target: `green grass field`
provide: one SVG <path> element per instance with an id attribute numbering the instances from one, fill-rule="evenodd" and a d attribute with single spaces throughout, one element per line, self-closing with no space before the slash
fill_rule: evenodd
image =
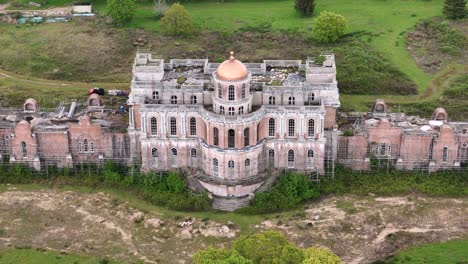
<path id="1" fill-rule="evenodd" d="M 238 0 L 234 1 L 227 1 L 223 4 L 218 1 L 202 1 L 183 3 L 192 15 L 194 22 L 199 30 L 234 31 L 239 30 L 243 27 L 267 23 L 271 23 L 272 29 L 276 31 L 299 32 L 299 34 L 310 34 L 314 20 L 321 11 L 332 11 L 343 15 L 349 19 L 349 32 L 364 31 L 368 33 L 362 37 L 365 41 L 369 41 L 372 46 L 382 53 L 417 84 L 420 92 L 425 91 L 432 77 L 417 67 L 407 52 L 404 41 L 405 32 L 413 28 L 418 21 L 435 16 L 441 15 L 443 0 L 361 0 L 357 2 L 352 0 L 339 0 L 333 1 L 317 0 L 315 16 L 311 18 L 303 18 L 298 15 L 293 8 L 293 0 L 265 0 L 261 1 L 249 0 Z M 153 1 L 139 1 L 135 16 L 128 27 L 144 29 L 158 32 L 159 22 L 155 19 Z M 72 1 L 67 0 L 49 0 L 45 7 L 69 5 Z M 93 1 L 94 7 L 100 14 L 105 12 L 105 0 Z"/>
<path id="2" fill-rule="evenodd" d="M 425 73 L 417 67 L 409 55 L 404 44 L 404 33 L 413 28 L 418 21 L 435 16 L 441 15 L 443 0 L 394 0 L 390 1 L 378 0 L 362 0 L 358 1 L 346 0 L 327 1 L 318 0 L 315 13 L 318 14 L 322 11 L 332 11 L 343 15 L 349 19 L 349 32 L 364 31 L 370 33 L 373 37 L 363 36 L 366 41 L 370 40 L 370 44 L 385 55 L 390 61 L 394 63 L 418 85 L 420 92 L 426 89 L 431 79 L 431 75 Z M 303 34 L 309 34 L 316 16 L 309 18 L 301 18 L 293 8 L 293 1 L 264 1 L 240 0 L 238 1 L 228 1 L 221 5 L 218 1 L 209 1 L 191 2 L 184 4 L 191 14 L 196 25 L 202 30 L 236 31 L 247 25 L 255 25 L 263 23 L 271 23 L 273 30 L 297 31 Z M 154 16 L 152 2 L 139 4 L 134 20 L 130 23 L 128 27 L 141 28 L 154 31 L 158 31 L 158 24 Z M 104 6 L 101 1 L 97 9 L 103 12 Z"/>
<path id="3" fill-rule="evenodd" d="M 115 264 L 124 263 L 108 259 L 102 259 L 94 257 L 73 255 L 66 254 L 62 254 L 55 252 L 30 249 L 10 249 L 12 250 L 0 251 L 0 264 L 65 264 L 99 264 L 104 263 L 111 264 Z"/>
<path id="4" fill-rule="evenodd" d="M 377 263 L 394 264 L 453 264 L 460 263 L 458 264 L 468 263 L 468 240 L 459 240 L 457 241 L 452 241 L 440 243 L 429 244 L 404 250 L 387 260 Z"/>

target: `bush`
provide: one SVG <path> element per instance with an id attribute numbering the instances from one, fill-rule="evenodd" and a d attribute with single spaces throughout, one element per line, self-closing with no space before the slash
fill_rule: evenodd
<path id="1" fill-rule="evenodd" d="M 295 0 L 295 7 L 296 11 L 300 13 L 303 16 L 310 16 L 313 14 L 315 7 L 315 0 Z"/>
<path id="2" fill-rule="evenodd" d="M 119 25 L 117 26 L 122 26 L 127 23 L 130 22 L 134 15 L 136 9 L 136 5 L 134 0 L 107 0 L 107 5 L 106 7 L 108 15 L 112 18 L 114 24 Z"/>
<path id="3" fill-rule="evenodd" d="M 466 0 L 445 0 L 443 11 L 444 14 L 447 18 L 452 19 L 461 19 L 465 17 L 467 13 L 466 6 Z"/>
<path id="4" fill-rule="evenodd" d="M 347 20 L 343 16 L 336 14 L 332 12 L 325 12 L 320 13 L 319 17 L 315 23 L 312 34 L 315 39 L 319 42 L 324 43 L 328 43 L 335 42 L 341 38 L 345 33 L 347 29 Z"/>
<path id="5" fill-rule="evenodd" d="M 294 173 L 290 173 L 286 174 L 280 175 L 275 184 L 270 191 L 266 192 L 257 193 L 253 201 L 253 209 L 258 213 L 267 213 L 290 209 L 297 207 L 298 204 L 306 200 L 313 198 L 317 198 L 319 194 L 316 190 L 312 188 L 311 182 L 307 176 Z"/>
<path id="6" fill-rule="evenodd" d="M 193 25 L 192 18 L 189 12 L 179 3 L 175 3 L 167 10 L 160 22 L 161 32 L 166 35 L 178 36 L 185 35 L 190 35 L 193 31 Z"/>
<path id="7" fill-rule="evenodd" d="M 290 242 L 281 234 L 275 231 L 265 231 L 267 232 L 253 234 L 246 236 L 242 236 L 235 240 L 232 249 L 215 249 L 211 247 L 205 250 L 198 251 L 194 256 L 193 260 L 194 264 L 248 264 L 253 263 L 257 264 L 270 263 L 313 264 L 317 263 L 324 264 L 340 264 L 341 262 L 338 256 L 329 250 L 318 248 L 313 248 L 301 249 Z"/>

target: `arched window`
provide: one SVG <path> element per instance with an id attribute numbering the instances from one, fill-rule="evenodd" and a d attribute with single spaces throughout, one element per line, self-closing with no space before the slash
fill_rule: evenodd
<path id="1" fill-rule="evenodd" d="M 78 149 L 79 153 L 82 153 L 83 151 L 82 145 L 82 141 L 78 141 Z"/>
<path id="2" fill-rule="evenodd" d="M 231 101 L 235 100 L 235 90 L 233 85 L 230 85 L 228 88 L 228 100 Z"/>
<path id="3" fill-rule="evenodd" d="M 288 124 L 288 136 L 290 137 L 294 137 L 295 135 L 295 120 L 293 119 L 289 119 Z"/>
<path id="4" fill-rule="evenodd" d="M 315 121 L 312 119 L 310 119 L 308 123 L 308 136 L 310 137 L 314 137 L 315 131 Z"/>
<path id="5" fill-rule="evenodd" d="M 235 111 L 234 112 L 234 107 L 229 107 L 228 110 L 228 115 L 234 115 Z"/>
<path id="6" fill-rule="evenodd" d="M 269 149 L 268 154 L 268 159 L 269 165 L 270 167 L 274 167 L 275 163 L 275 151 L 273 149 Z"/>
<path id="7" fill-rule="evenodd" d="M 177 104 L 177 96 L 173 95 L 172 97 L 171 95 L 171 104 Z"/>
<path id="8" fill-rule="evenodd" d="M 219 132 L 218 128 L 214 127 L 213 130 L 213 144 L 216 146 L 220 145 L 219 144 Z"/>
<path id="9" fill-rule="evenodd" d="M 244 107 L 242 106 L 240 106 L 238 110 L 238 114 L 240 115 L 244 114 Z"/>
<path id="10" fill-rule="evenodd" d="M 218 161 L 215 157 L 213 160 L 213 172 L 214 176 L 218 176 Z"/>
<path id="11" fill-rule="evenodd" d="M 222 88 L 221 84 L 218 83 L 218 98 L 222 99 Z"/>
<path id="12" fill-rule="evenodd" d="M 229 161 L 228 162 L 228 177 L 232 179 L 234 174 L 234 162 L 235 161 L 231 160 Z"/>
<path id="13" fill-rule="evenodd" d="M 192 95 L 190 101 L 191 99 L 191 104 L 197 104 L 197 97 L 194 95 Z"/>
<path id="14" fill-rule="evenodd" d="M 242 84 L 241 94 L 241 98 L 244 99 L 246 96 L 246 84 L 244 84 L 246 83 Z"/>
<path id="15" fill-rule="evenodd" d="M 190 151 L 190 161 L 191 165 L 195 167 L 197 164 L 197 150 L 194 148 L 193 147 Z"/>
<path id="16" fill-rule="evenodd" d="M 196 134 L 197 128 L 196 119 L 193 117 L 191 117 L 190 120 L 190 134 L 191 136 L 195 136 Z"/>
<path id="17" fill-rule="evenodd" d="M 386 156 L 387 146 L 385 143 L 381 143 L 380 146 L 380 154 L 379 152 L 380 156 L 384 157 L 382 156 Z"/>
<path id="18" fill-rule="evenodd" d="M 154 100 L 158 100 L 159 99 L 159 95 L 158 91 L 153 91 L 152 94 L 152 99 Z"/>
<path id="19" fill-rule="evenodd" d="M 89 150 L 89 146 L 88 141 L 89 140 L 85 139 L 83 141 L 84 148 L 84 152 L 87 153 Z"/>
<path id="20" fill-rule="evenodd" d="M 314 93 L 309 93 L 308 96 L 308 102 L 310 103 L 314 101 L 315 100 L 315 96 Z"/>
<path id="21" fill-rule="evenodd" d="M 234 148 L 235 146 L 235 131 L 233 129 L 229 129 L 231 130 L 228 130 L 228 148 Z"/>
<path id="22" fill-rule="evenodd" d="M 309 167 L 312 167 L 313 165 L 313 160 L 314 154 L 313 150 L 309 149 L 311 150 L 308 150 L 307 155 L 307 162 Z"/>
<path id="23" fill-rule="evenodd" d="M 295 164 L 294 165 L 295 161 L 295 157 L 294 152 L 293 150 L 289 150 L 288 153 L 288 167 L 290 168 L 294 168 Z"/>
<path id="24" fill-rule="evenodd" d="M 270 96 L 269 99 L 269 105 L 275 105 L 275 99 L 277 99 L 273 96 Z"/>
<path id="25" fill-rule="evenodd" d="M 251 163 L 250 159 L 246 159 L 245 162 L 245 174 L 246 176 L 250 176 L 251 164 Z"/>
<path id="26" fill-rule="evenodd" d="M 291 105 L 295 105 L 295 97 L 289 97 L 289 99 L 288 104 Z"/>
<path id="27" fill-rule="evenodd" d="M 178 154 L 177 149 L 173 148 L 171 151 L 172 157 L 172 161 L 171 163 L 172 167 L 177 167 L 178 165 Z"/>
<path id="28" fill-rule="evenodd" d="M 448 158 L 448 147 L 444 146 L 446 147 L 443 147 L 443 151 L 442 155 L 443 153 L 442 160 L 443 162 L 447 162 Z"/>
<path id="29" fill-rule="evenodd" d="M 159 157 L 158 156 L 158 152 L 157 148 L 153 148 L 151 152 L 152 153 L 152 157 L 155 158 Z"/>
<path id="30" fill-rule="evenodd" d="M 269 135 L 270 137 L 274 137 L 275 135 L 275 120 L 274 118 L 270 118 L 269 121 Z"/>
<path id="31" fill-rule="evenodd" d="M 152 158 L 152 162 L 153 166 L 157 166 L 158 158 L 158 152 L 157 148 L 153 148 L 151 151 Z"/>
<path id="32" fill-rule="evenodd" d="M 245 128 L 244 131 L 244 144 L 245 148 L 247 146 L 249 146 L 249 128 Z"/>
<path id="33" fill-rule="evenodd" d="M 22 156 L 23 158 L 27 158 L 27 147 L 25 142 L 23 140 L 21 143 L 21 150 Z"/>
<path id="34" fill-rule="evenodd" d="M 151 135 L 157 135 L 157 119 L 156 117 L 152 117 L 150 120 L 150 127 Z"/>
<path id="35" fill-rule="evenodd" d="M 225 108 L 222 106 L 220 106 L 220 114 L 223 115 L 225 114 Z"/>
<path id="36" fill-rule="evenodd" d="M 171 117 L 170 120 L 170 135 L 177 135 L 177 122 L 175 117 Z"/>
<path id="37" fill-rule="evenodd" d="M 95 150 L 95 147 L 94 142 L 90 142 L 90 150 L 93 154 Z"/>

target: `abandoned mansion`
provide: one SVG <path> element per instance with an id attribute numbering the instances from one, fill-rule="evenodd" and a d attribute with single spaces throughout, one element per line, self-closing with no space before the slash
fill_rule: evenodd
<path id="1" fill-rule="evenodd" d="M 123 163 L 138 163 L 145 172 L 183 169 L 194 189 L 210 192 L 216 208 L 232 210 L 247 203 L 255 191 L 271 183 L 279 169 L 288 169 L 321 175 L 326 174 L 331 164 L 339 163 L 357 170 L 370 170 L 373 160 L 382 160 L 401 170 L 426 169 L 430 171 L 461 168 L 468 163 L 468 123 L 448 121 L 448 115 L 443 108 L 436 109 L 430 120 L 391 112 L 383 100 L 377 100 L 370 112 L 355 116 L 343 114 L 341 118 L 347 120 L 342 133 L 336 124 L 340 102 L 334 54 L 328 53 L 305 60 L 265 60 L 260 63 L 242 63 L 231 54 L 223 63 L 213 63 L 205 59 L 172 59 L 168 62 L 147 52 L 138 52 L 135 59 L 128 103 L 128 128 L 126 132 L 115 128 L 115 117 L 104 107 L 100 95 L 92 94 L 83 107 L 73 101 L 68 112 L 62 108 L 55 111 L 41 111 L 35 99 L 28 99 L 21 111 L 0 113 L 0 154 L 11 163 L 24 163 L 39 169 L 48 162 L 60 167 L 71 167 L 84 162 L 100 162 L 111 160 Z"/>

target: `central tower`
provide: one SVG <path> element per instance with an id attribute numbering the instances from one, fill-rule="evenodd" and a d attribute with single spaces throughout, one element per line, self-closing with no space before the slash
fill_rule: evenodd
<path id="1" fill-rule="evenodd" d="M 233 53 L 231 51 L 229 59 L 220 64 L 217 69 L 213 74 L 213 79 L 215 91 L 212 95 L 213 107 L 214 112 L 224 115 L 240 115 L 251 112 L 252 106 L 252 96 L 250 92 L 250 85 L 251 75 L 244 64 L 235 58 Z"/>

